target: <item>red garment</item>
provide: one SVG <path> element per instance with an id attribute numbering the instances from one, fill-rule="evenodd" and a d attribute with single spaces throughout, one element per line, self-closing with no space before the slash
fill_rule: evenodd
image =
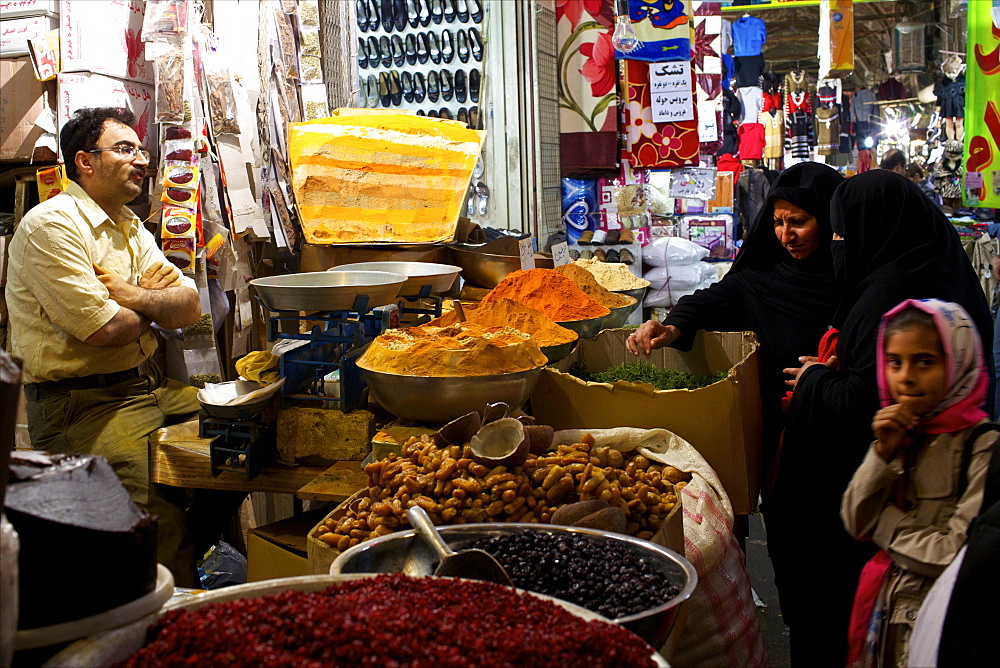
<path id="1" fill-rule="evenodd" d="M 739 141 L 739 152 L 740 158 L 744 160 L 757 159 L 762 159 L 765 145 L 765 130 L 763 125 L 759 123 L 743 123 L 738 127 Z"/>
<path id="2" fill-rule="evenodd" d="M 785 96 L 785 110 L 787 116 L 797 111 L 802 111 L 808 113 L 813 111 L 811 96 L 807 91 L 800 93 L 787 93 Z"/>
<path id="3" fill-rule="evenodd" d="M 848 631 L 848 652 L 846 665 L 852 668 L 866 665 L 865 660 L 866 647 L 870 624 L 876 601 L 884 579 L 893 563 L 891 558 L 886 551 L 880 550 L 865 564 L 860 575 L 852 608 Z"/>
<path id="4" fill-rule="evenodd" d="M 768 112 L 774 110 L 778 110 L 782 109 L 782 96 L 780 92 L 772 93 L 763 92 L 763 104 L 762 113 Z"/>
<path id="5" fill-rule="evenodd" d="M 734 183 L 738 182 L 741 173 L 743 169 L 743 165 L 736 157 L 729 153 L 725 153 L 717 158 L 716 167 L 718 171 L 723 172 L 727 171 L 733 173 L 733 177 Z"/>
<path id="6" fill-rule="evenodd" d="M 859 149 L 858 154 L 858 174 L 872 169 L 872 151 L 869 149 Z"/>
<path id="7" fill-rule="evenodd" d="M 820 363 L 825 363 L 835 356 L 836 352 L 836 348 L 839 340 L 839 330 L 830 327 L 820 340 L 818 347 L 817 358 Z M 790 408 L 790 405 L 794 390 L 789 390 L 781 401 L 783 410 L 787 414 Z M 839 363 L 832 368 L 839 369 Z"/>

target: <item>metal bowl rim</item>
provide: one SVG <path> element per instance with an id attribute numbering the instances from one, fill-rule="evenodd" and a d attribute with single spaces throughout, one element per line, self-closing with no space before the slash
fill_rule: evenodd
<path id="1" fill-rule="evenodd" d="M 310 287 L 323 288 L 354 288 L 377 287 L 386 287 L 396 283 L 402 284 L 408 278 L 402 274 L 392 272 L 369 270 L 371 271 L 337 272 L 324 271 L 310 272 L 299 272 L 252 279 L 248 284 L 258 287 L 271 288 L 306 288 Z M 280 282 L 274 283 L 271 279 L 280 279 L 286 277 L 296 276 L 319 275 L 327 276 L 331 273 L 365 274 L 366 275 L 375 274 L 374 278 L 377 280 L 386 277 L 383 282 L 353 285 L 299 285 Z"/>
<path id="2" fill-rule="evenodd" d="M 564 323 L 589 323 L 606 318 L 608 314 L 603 315 L 595 317 L 576 320 L 562 321 L 553 321 L 557 324 L 564 327 Z"/>
<path id="3" fill-rule="evenodd" d="M 633 621 L 638 621 L 678 606 L 692 596 L 698 582 L 698 575 L 694 565 L 682 555 L 671 549 L 653 542 L 626 535 L 599 529 L 536 523 L 497 523 L 473 523 L 437 526 L 438 531 L 444 534 L 478 529 L 511 533 L 515 530 L 544 531 L 556 534 L 561 533 L 578 533 L 597 537 L 599 539 L 625 542 L 641 551 L 654 551 L 666 557 L 682 569 L 688 581 L 679 594 L 660 605 L 632 615 L 610 619 L 615 623 L 623 625 Z M 331 564 L 330 573 L 334 575 L 345 575 L 339 571 L 347 555 L 360 553 L 363 546 L 369 548 L 391 540 L 399 540 L 416 537 L 416 530 L 411 529 L 392 533 L 362 542 L 338 555 Z"/>
<path id="4" fill-rule="evenodd" d="M 368 369 L 358 364 L 359 368 L 368 373 L 372 373 L 397 378 L 432 379 L 446 379 L 450 380 L 459 379 L 464 379 L 501 378 L 505 378 L 509 379 L 520 374 L 527 374 L 540 371 L 546 367 L 544 365 L 520 371 L 501 374 L 493 374 L 477 376 L 446 376 L 406 375 Z"/>
<path id="5" fill-rule="evenodd" d="M 398 261 L 381 261 L 357 262 L 331 267 L 325 271 L 332 272 L 357 271 L 401 274 L 407 278 L 423 278 L 461 273 L 462 267 L 455 265 L 415 261 Z M 392 271 L 387 267 L 383 269 L 356 269 L 364 265 L 419 265 L 435 270 L 430 273 L 403 274 L 398 271 Z"/>

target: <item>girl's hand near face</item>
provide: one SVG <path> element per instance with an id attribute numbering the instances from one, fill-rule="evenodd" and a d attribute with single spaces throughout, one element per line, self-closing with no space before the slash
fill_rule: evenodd
<path id="1" fill-rule="evenodd" d="M 918 425 L 918 418 L 906 404 L 901 403 L 888 406 L 878 411 L 873 419 L 872 428 L 877 441 L 876 450 L 881 458 L 887 462 L 891 461 L 901 447 L 905 447 L 912 442 L 907 436 L 907 432 L 912 430 Z"/>

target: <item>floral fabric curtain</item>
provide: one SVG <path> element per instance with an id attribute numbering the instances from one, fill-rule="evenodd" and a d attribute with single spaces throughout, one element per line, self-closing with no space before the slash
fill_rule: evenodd
<path id="1" fill-rule="evenodd" d="M 617 122 L 619 96 L 616 89 L 617 74 L 614 49 L 610 41 L 614 25 L 614 0 L 556 0 L 556 16 L 559 51 L 558 56 L 562 175 L 580 177 L 616 170 L 618 145 Z"/>
<path id="2" fill-rule="evenodd" d="M 697 166 L 700 146 L 697 120 L 667 123 L 653 123 L 649 71 L 650 63 L 625 59 L 623 63 L 624 71 L 626 138 L 625 154 L 632 167 L 662 169 L 686 166 Z"/>

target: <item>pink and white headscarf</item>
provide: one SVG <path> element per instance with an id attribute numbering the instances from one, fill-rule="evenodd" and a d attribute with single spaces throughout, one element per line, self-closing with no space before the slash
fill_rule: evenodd
<path id="1" fill-rule="evenodd" d="M 973 322 L 963 307 L 955 303 L 934 299 L 909 299 L 902 302 L 882 316 L 877 343 L 877 378 L 882 408 L 895 403 L 885 378 L 884 334 L 888 324 L 903 310 L 912 307 L 931 315 L 941 341 L 947 367 L 947 391 L 941 403 L 922 419 L 923 431 L 932 434 L 954 432 L 974 425 L 989 416 L 982 407 L 988 393 L 989 379 L 983 358 L 981 338 Z"/>

